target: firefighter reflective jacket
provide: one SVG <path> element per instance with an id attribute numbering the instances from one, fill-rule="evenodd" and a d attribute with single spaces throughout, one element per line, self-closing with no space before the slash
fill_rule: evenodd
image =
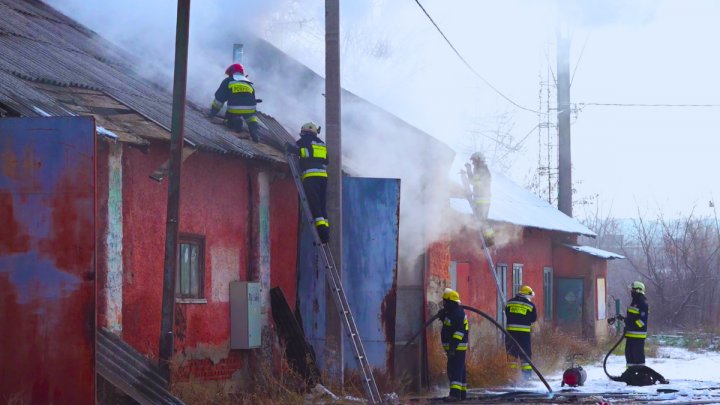
<path id="1" fill-rule="evenodd" d="M 301 175 L 302 180 L 311 177 L 328 177 L 327 170 L 327 148 L 324 142 L 314 134 L 303 133 L 300 138 L 296 143 L 299 150 Z"/>
<path id="2" fill-rule="evenodd" d="M 645 339 L 647 336 L 648 306 L 646 298 L 643 294 L 634 293 L 631 305 L 627 308 L 627 312 L 625 322 L 625 338 L 634 338 Z"/>
<path id="3" fill-rule="evenodd" d="M 518 294 L 512 299 L 508 301 L 505 308 L 505 312 L 507 321 L 507 330 L 517 332 L 531 332 L 531 326 L 537 319 L 537 313 L 535 305 L 525 297 Z"/>
<path id="4" fill-rule="evenodd" d="M 465 311 L 456 304 L 454 307 L 446 311 L 442 317 L 440 318 L 443 324 L 441 331 L 441 340 L 445 351 L 465 351 L 468 349 L 469 325 Z"/>
<path id="5" fill-rule="evenodd" d="M 255 91 L 252 83 L 248 79 L 241 75 L 236 75 L 225 78 L 220 85 L 215 94 L 215 98 L 212 103 L 211 110 L 211 114 L 214 115 L 220 110 L 225 102 L 228 103 L 226 112 L 226 116 L 255 114 L 256 110 L 256 104 Z"/>

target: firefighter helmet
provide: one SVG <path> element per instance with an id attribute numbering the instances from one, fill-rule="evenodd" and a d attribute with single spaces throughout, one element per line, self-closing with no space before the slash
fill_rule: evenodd
<path id="1" fill-rule="evenodd" d="M 238 63 L 236 63 L 231 65 L 225 70 L 226 75 L 231 76 L 235 74 L 235 73 L 239 73 L 243 75 L 245 74 L 243 65 Z"/>
<path id="2" fill-rule="evenodd" d="M 311 133 L 316 135 L 319 134 L 320 130 L 318 126 L 313 122 L 310 122 L 303 124 L 301 128 L 301 133 Z"/>
<path id="3" fill-rule="evenodd" d="M 460 303 L 460 297 L 458 292 L 452 289 L 448 288 L 446 288 L 442 296 L 443 300 L 447 300 L 455 302 Z"/>
<path id="4" fill-rule="evenodd" d="M 644 295 L 645 293 L 645 284 L 639 281 L 636 281 L 632 283 L 630 287 L 632 291 L 635 291 L 640 293 Z"/>
<path id="5" fill-rule="evenodd" d="M 518 292 L 518 293 L 522 295 L 532 297 L 535 295 L 533 289 L 529 286 L 525 285 L 521 287 L 520 288 Z"/>
<path id="6" fill-rule="evenodd" d="M 485 163 L 485 159 L 484 155 L 480 152 L 475 152 L 470 156 L 471 161 L 479 163 Z"/>

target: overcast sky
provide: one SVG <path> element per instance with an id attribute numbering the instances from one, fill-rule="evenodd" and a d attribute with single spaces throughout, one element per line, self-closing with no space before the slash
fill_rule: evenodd
<path id="1" fill-rule="evenodd" d="M 573 178 L 579 199 L 597 194 L 602 209 L 618 217 L 636 217 L 638 208 L 647 215 L 689 213 L 712 214 L 708 201 L 720 197 L 719 158 L 720 107 L 679 107 L 585 106 L 581 103 L 660 104 L 720 104 L 720 58 L 716 39 L 720 37 L 720 2 L 712 0 L 603 0 L 566 1 L 546 0 L 420 0 L 465 59 L 497 89 L 520 106 L 548 113 L 547 105 L 539 105 L 541 93 L 545 99 L 555 69 L 555 31 L 560 15 L 566 19 L 572 35 L 571 69 L 574 73 L 570 100 L 578 106 L 572 121 Z M 452 146 L 458 153 L 453 172 L 457 171 L 475 149 L 484 150 L 494 165 L 522 185 L 529 185 L 538 166 L 546 164 L 548 149 L 544 146 L 547 133 L 536 128 L 546 117 L 514 107 L 470 72 L 450 49 L 413 0 L 341 1 L 342 85 Z M 277 0 L 252 1 L 198 0 L 193 2 L 191 36 L 209 41 L 227 40 L 229 50 L 236 38 L 216 38 L 211 35 L 218 24 L 247 26 L 321 75 L 324 69 L 324 1 Z M 50 0 L 54 6 L 130 50 L 153 49 L 153 43 L 173 40 L 176 3 L 172 0 L 132 0 L 107 4 L 80 0 Z M 508 150 L 500 144 L 510 144 L 516 148 Z M 505 135 L 496 142 L 498 130 Z M 554 108 L 554 87 L 550 96 Z M 584 209 L 575 207 L 578 217 Z"/>

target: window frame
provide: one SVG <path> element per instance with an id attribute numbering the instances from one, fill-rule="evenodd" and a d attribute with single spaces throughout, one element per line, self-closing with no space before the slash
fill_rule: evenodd
<path id="1" fill-rule="evenodd" d="M 512 268 L 512 284 L 513 282 L 512 288 L 513 296 L 517 295 L 519 291 L 523 284 L 523 271 L 524 265 L 520 263 L 513 263 Z M 517 281 L 519 277 L 519 282 Z"/>
<path id="2" fill-rule="evenodd" d="M 554 271 L 552 267 L 543 267 L 543 273 L 544 315 L 544 320 L 553 320 L 554 302 Z"/>
<path id="3" fill-rule="evenodd" d="M 176 279 L 175 296 L 176 302 L 183 302 L 188 303 L 197 302 L 204 303 L 205 301 L 205 235 L 185 233 L 181 233 L 178 238 L 177 251 Z M 182 275 L 181 268 L 182 264 L 181 260 L 182 248 L 183 245 L 196 245 L 198 250 L 197 271 L 197 294 L 192 294 L 193 286 L 192 268 L 189 271 L 188 289 L 190 291 L 186 294 L 181 293 L 182 287 Z"/>

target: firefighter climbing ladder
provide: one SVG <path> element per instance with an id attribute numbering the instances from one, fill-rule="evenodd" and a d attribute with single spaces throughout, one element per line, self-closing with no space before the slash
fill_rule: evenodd
<path id="1" fill-rule="evenodd" d="M 486 259 L 488 263 L 489 269 L 495 281 L 498 295 L 504 305 L 507 301 L 507 299 L 496 269 L 488 247 L 485 240 L 484 229 L 479 229 L 479 235 L 484 253 Z M 464 170 L 462 173 L 462 181 L 465 188 L 466 197 L 472 209 L 475 216 L 479 218 L 480 216 L 476 208 L 476 204 L 474 203 L 473 194 L 468 175 Z"/>
<path id="2" fill-rule="evenodd" d="M 305 218 L 313 236 L 314 244 L 319 247 L 320 256 L 325 264 L 326 278 L 339 313 L 344 323 L 345 329 L 361 371 L 362 383 L 370 404 L 381 404 L 382 400 L 368 360 L 365 351 L 358 329 L 342 285 L 342 280 L 336 267 L 329 245 L 321 242 L 315 227 L 313 217 L 303 187 L 296 158 L 286 152 L 286 157 L 292 173 L 299 195 Z"/>

